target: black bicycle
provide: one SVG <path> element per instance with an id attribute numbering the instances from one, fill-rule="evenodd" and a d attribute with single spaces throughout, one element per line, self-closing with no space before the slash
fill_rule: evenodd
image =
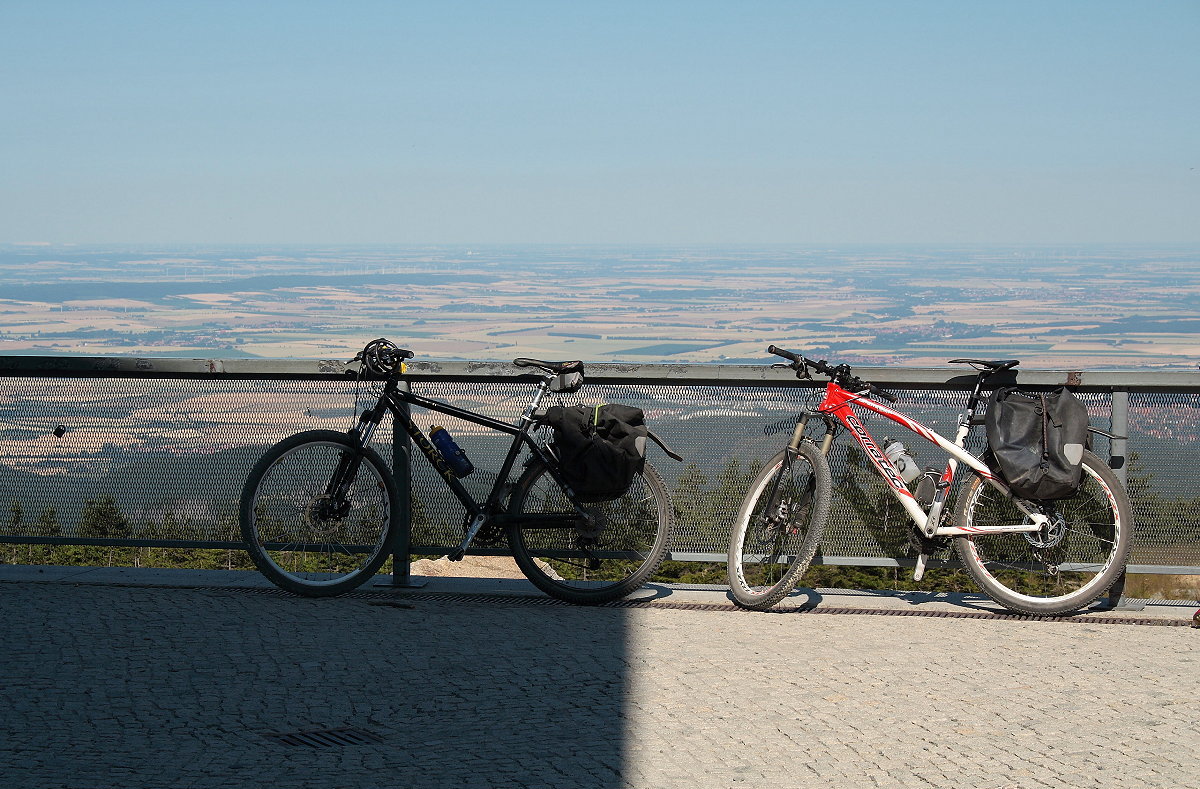
<path id="1" fill-rule="evenodd" d="M 330 596 L 351 590 L 377 574 L 392 550 L 401 498 L 389 468 L 369 443 L 387 412 L 391 412 L 466 510 L 464 538 L 448 558 L 460 561 L 474 541 L 493 542 L 506 537 L 516 563 L 532 583 L 551 596 L 573 603 L 598 604 L 621 598 L 641 586 L 663 561 L 674 521 L 667 487 L 648 462 L 622 497 L 598 503 L 582 503 L 566 481 L 538 409 L 547 394 L 575 392 L 583 385 L 583 363 L 514 359 L 515 366 L 540 370 L 532 400 L 514 424 L 414 394 L 402 385 L 405 363 L 414 353 L 381 338 L 368 344 L 354 359 L 382 386 L 377 400 L 347 433 L 317 429 L 293 435 L 270 448 L 252 468 L 241 495 L 240 526 L 248 551 L 258 569 L 279 587 L 305 596 Z M 478 502 L 461 483 L 452 465 L 412 421 L 409 405 L 449 415 L 514 437 L 487 498 Z M 523 455 L 523 468 L 514 483 L 509 479 Z"/>

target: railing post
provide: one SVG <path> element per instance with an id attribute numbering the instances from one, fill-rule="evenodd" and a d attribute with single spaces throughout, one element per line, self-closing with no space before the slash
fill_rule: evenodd
<path id="1" fill-rule="evenodd" d="M 1127 391 L 1121 390 L 1112 392 L 1112 401 L 1110 421 L 1110 432 L 1121 437 L 1110 440 L 1109 464 L 1123 486 L 1127 486 L 1127 437 L 1129 433 L 1128 410 L 1129 395 Z"/>
<path id="2" fill-rule="evenodd" d="M 1127 437 L 1129 433 L 1128 410 L 1128 390 L 1115 390 L 1112 394 L 1110 417 L 1110 433 L 1121 438 L 1109 439 L 1109 465 L 1123 487 L 1127 488 Z M 1109 590 L 1103 607 L 1109 609 L 1123 608 L 1133 610 L 1140 610 L 1142 606 L 1136 606 L 1124 599 L 1124 591 L 1126 583 L 1126 574 L 1124 569 Z M 1126 528 L 1132 528 L 1130 523 Z"/>
<path id="3" fill-rule="evenodd" d="M 390 582 L 382 582 L 376 585 L 396 588 L 419 588 L 426 585 L 426 580 L 414 580 L 411 575 L 410 549 L 411 541 L 412 513 L 410 449 L 410 441 L 401 418 L 393 416 L 392 455 L 392 473 L 398 492 L 398 512 L 393 513 L 398 531 L 393 549 L 392 576 Z M 403 402 L 400 407 L 405 418 L 409 413 L 409 405 Z M 408 383 L 404 381 L 403 386 L 408 387 Z"/>

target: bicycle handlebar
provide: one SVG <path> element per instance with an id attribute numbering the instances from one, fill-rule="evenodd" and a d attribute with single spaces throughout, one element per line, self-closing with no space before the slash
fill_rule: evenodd
<path id="1" fill-rule="evenodd" d="M 862 390 L 891 402 L 897 402 L 897 396 L 851 374 L 851 366 L 844 364 L 832 366 L 824 360 L 812 360 L 793 352 L 770 345 L 767 349 L 769 353 L 789 360 L 798 377 L 807 377 L 807 370 L 811 369 L 828 376 L 833 381 L 847 390 L 857 392 Z"/>
<path id="2" fill-rule="evenodd" d="M 403 372 L 403 360 L 415 357 L 414 352 L 397 346 L 385 338 L 379 338 L 368 343 L 350 362 L 361 361 L 365 369 L 376 375 L 386 376 L 399 371 Z"/>
<path id="3" fill-rule="evenodd" d="M 799 363 L 803 363 L 804 357 L 798 355 L 792 352 L 773 345 L 769 345 L 767 350 L 769 353 L 788 359 L 793 362 Z"/>

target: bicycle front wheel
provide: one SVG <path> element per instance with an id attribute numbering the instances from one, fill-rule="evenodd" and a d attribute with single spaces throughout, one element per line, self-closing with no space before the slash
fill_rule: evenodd
<path id="1" fill-rule="evenodd" d="M 1036 615 L 1058 615 L 1078 610 L 1105 593 L 1125 568 L 1132 532 L 1131 506 L 1123 487 L 1106 463 L 1090 452 L 1084 452 L 1081 489 L 1074 497 L 1045 503 L 1043 512 L 1051 518 L 1048 525 L 1038 532 L 977 534 L 956 538 L 957 551 L 966 570 L 989 597 L 1013 611 Z M 1027 516 L 1014 506 L 1011 496 L 1006 495 L 976 475 L 961 491 L 955 525 L 965 528 L 1028 523 Z"/>
<path id="2" fill-rule="evenodd" d="M 257 568 L 278 587 L 305 596 L 330 596 L 353 589 L 374 575 L 385 561 L 391 544 L 392 518 L 398 497 L 390 472 L 376 451 L 368 447 L 359 447 L 345 434 L 324 429 L 297 434 L 272 447 L 253 467 L 243 489 L 239 520 L 246 547 Z M 344 493 L 338 494 L 335 478 L 340 476 Z"/>
<path id="3" fill-rule="evenodd" d="M 796 450 L 785 449 L 772 458 L 753 481 L 738 511 L 730 541 L 727 563 L 728 580 L 734 600 L 741 606 L 755 610 L 767 610 L 789 594 L 810 564 L 820 544 L 830 510 L 832 479 L 827 460 L 817 447 L 805 440 Z"/>
<path id="4" fill-rule="evenodd" d="M 508 527 L 508 537 L 515 561 L 529 580 L 541 590 L 556 598 L 576 604 L 600 604 L 621 598 L 640 587 L 664 560 L 674 522 L 667 488 L 653 467 L 647 462 L 622 498 L 583 506 L 590 519 L 577 518 L 569 525 L 555 525 L 520 519 L 523 514 L 572 514 L 576 511 L 561 487 L 542 463 L 533 463 L 519 479 L 512 493 L 508 512 L 514 519 Z"/>

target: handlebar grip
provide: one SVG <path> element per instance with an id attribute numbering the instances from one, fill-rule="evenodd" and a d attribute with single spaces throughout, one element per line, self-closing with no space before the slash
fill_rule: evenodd
<path id="1" fill-rule="evenodd" d="M 779 348 L 773 345 L 770 345 L 767 350 L 771 354 L 776 355 L 794 362 L 799 363 L 802 361 L 802 357 L 794 353 L 784 349 Z"/>

